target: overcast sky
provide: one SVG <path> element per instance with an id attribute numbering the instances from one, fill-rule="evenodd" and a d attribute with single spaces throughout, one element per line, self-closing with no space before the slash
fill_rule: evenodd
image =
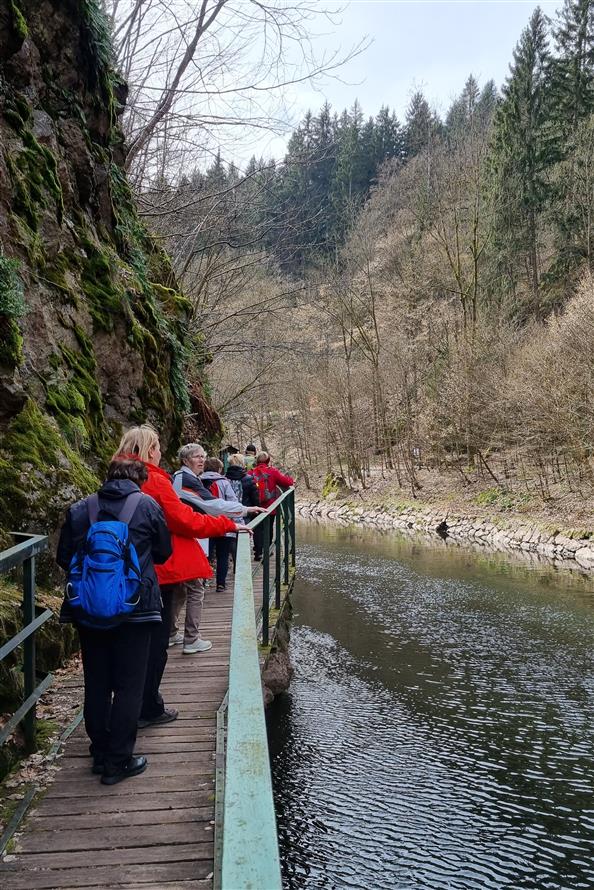
<path id="1" fill-rule="evenodd" d="M 327 78 L 317 91 L 306 84 L 292 87 L 289 98 L 293 118 L 298 120 L 308 108 L 316 112 L 326 97 L 335 110 L 340 111 L 358 99 L 366 115 L 375 114 L 383 104 L 388 104 L 402 120 L 412 92 L 420 87 L 432 105 L 444 113 L 455 95 L 460 92 L 468 75 L 473 73 L 482 84 L 492 77 L 500 87 L 506 78 L 513 50 L 534 9 L 539 5 L 551 18 L 562 4 L 561 0 L 469 0 L 350 0 L 342 11 L 340 23 L 315 41 L 318 50 L 332 50 L 339 46 L 346 50 L 366 35 L 373 42 L 367 51 L 347 64 L 340 72 L 341 81 Z M 263 140 L 259 154 L 283 157 L 286 139 Z"/>

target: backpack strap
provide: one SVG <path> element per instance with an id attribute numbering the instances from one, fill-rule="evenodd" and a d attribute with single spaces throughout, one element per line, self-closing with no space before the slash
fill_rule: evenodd
<path id="1" fill-rule="evenodd" d="M 142 498 L 142 491 L 134 492 L 127 496 L 124 506 L 118 518 L 119 521 L 129 525 Z"/>
<path id="2" fill-rule="evenodd" d="M 116 519 L 128 525 L 133 517 L 142 497 L 142 491 L 136 491 L 127 496 L 123 507 Z M 87 506 L 90 524 L 91 525 L 95 524 L 98 520 L 100 510 L 99 497 L 96 492 L 87 499 Z"/>
<path id="3" fill-rule="evenodd" d="M 99 510 L 99 501 L 98 494 L 96 493 L 87 498 L 87 507 L 90 524 L 91 525 L 95 524 L 98 520 Z"/>

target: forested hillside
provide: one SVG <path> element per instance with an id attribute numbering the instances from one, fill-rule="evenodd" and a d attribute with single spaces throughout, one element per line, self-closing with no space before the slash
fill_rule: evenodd
<path id="1" fill-rule="evenodd" d="M 195 324 L 205 329 L 215 401 L 225 417 L 231 435 L 272 444 L 304 475 L 331 469 L 360 484 L 370 463 L 392 468 L 404 488 L 417 495 L 419 465 L 454 469 L 461 479 L 480 473 L 492 486 L 533 486 L 545 497 L 559 481 L 580 491 L 591 488 L 594 433 L 594 289 L 592 284 L 594 188 L 594 4 L 589 0 L 567 0 L 552 23 L 537 8 L 519 39 L 502 89 L 470 77 L 442 118 L 416 92 L 401 123 L 386 104 L 375 118 L 366 118 L 358 103 L 338 114 L 326 104 L 316 113 L 308 113 L 293 135 L 282 163 L 254 158 L 243 174 L 217 157 L 207 171 L 148 185 L 143 193 L 149 218 L 166 239 L 193 304 Z"/>

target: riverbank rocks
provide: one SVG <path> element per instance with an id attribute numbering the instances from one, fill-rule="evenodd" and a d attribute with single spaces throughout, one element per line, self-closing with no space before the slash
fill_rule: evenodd
<path id="1" fill-rule="evenodd" d="M 297 514 L 305 517 L 320 518 L 344 524 L 354 523 L 378 527 L 434 533 L 442 537 L 462 542 L 466 541 L 495 550 L 520 551 L 526 555 L 533 554 L 588 571 L 594 571 L 594 538 L 572 538 L 562 532 L 549 530 L 524 522 L 510 522 L 498 524 L 481 517 L 450 513 L 444 510 L 406 505 L 399 506 L 369 507 L 332 503 L 321 501 L 296 504 Z"/>

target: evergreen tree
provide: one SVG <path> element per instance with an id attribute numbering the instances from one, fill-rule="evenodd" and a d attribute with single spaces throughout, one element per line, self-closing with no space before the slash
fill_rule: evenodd
<path id="1" fill-rule="evenodd" d="M 482 127 L 487 128 L 491 124 L 497 105 L 497 89 L 493 80 L 489 80 L 483 88 L 478 99 L 477 106 L 477 111 Z"/>
<path id="2" fill-rule="evenodd" d="M 461 94 L 452 104 L 446 117 L 445 127 L 449 138 L 455 141 L 461 136 L 470 125 L 474 121 L 480 96 L 480 92 L 478 84 L 473 75 L 470 75 Z"/>
<path id="3" fill-rule="evenodd" d="M 406 117 L 405 144 L 405 156 L 409 158 L 414 157 L 431 144 L 432 139 L 439 133 L 440 123 L 432 112 L 426 99 L 421 91 L 417 91 L 412 97 L 407 110 Z"/>
<path id="4" fill-rule="evenodd" d="M 404 139 L 400 124 L 395 114 L 390 112 L 389 106 L 382 106 L 375 120 L 374 132 L 375 144 L 374 149 L 376 168 L 384 161 L 390 159 L 397 159 L 401 160 L 404 156 Z"/>
<path id="5" fill-rule="evenodd" d="M 575 132 L 580 122 L 594 111 L 594 0 L 564 0 L 564 6 L 560 12 L 553 31 L 558 56 L 551 64 L 551 80 L 552 110 L 559 126 L 561 145 L 567 137 Z"/>
<path id="6" fill-rule="evenodd" d="M 545 17 L 538 7 L 534 12 L 515 49 L 509 77 L 503 89 L 503 98 L 496 112 L 491 157 L 492 185 L 496 219 L 495 244 L 499 257 L 500 273 L 504 272 L 510 290 L 515 293 L 517 283 L 523 279 L 528 286 L 534 310 L 538 311 L 540 302 L 540 280 L 541 222 L 550 194 L 549 175 L 555 156 L 550 137 L 550 123 L 547 113 L 547 71 L 550 58 Z M 501 275 L 497 275 L 497 285 L 501 287 Z"/>

